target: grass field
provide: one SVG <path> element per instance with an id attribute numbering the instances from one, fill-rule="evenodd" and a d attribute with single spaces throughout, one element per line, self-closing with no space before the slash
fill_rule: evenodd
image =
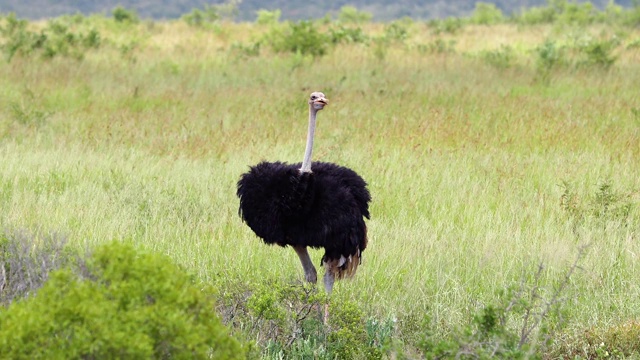
<path id="1" fill-rule="evenodd" d="M 321 57 L 273 52 L 263 45 L 258 56 L 247 55 L 240 45 L 257 40 L 269 29 L 252 24 L 223 24 L 211 29 L 192 28 L 180 22 L 143 23 L 121 26 L 95 21 L 102 38 L 101 47 L 85 51 L 81 60 L 61 55 L 47 60 L 35 55 L 17 56 L 0 66 L 0 228 L 64 234 L 73 247 L 81 248 L 117 239 L 166 254 L 205 282 L 217 282 L 221 277 L 286 282 L 303 278 L 299 262 L 292 250 L 265 246 L 238 217 L 235 187 L 240 174 L 261 160 L 302 161 L 306 132 L 306 98 L 311 91 L 324 91 L 331 104 L 320 114 L 314 159 L 347 165 L 366 178 L 372 195 L 369 245 L 356 278 L 336 284 L 334 297 L 357 302 L 368 316 L 385 319 L 427 314 L 443 331 L 465 325 L 478 310 L 495 301 L 499 292 L 522 283 L 533 283 L 539 264 L 544 266 L 538 279 L 542 298 L 559 303 L 564 311 L 554 324 L 569 338 L 592 328 L 605 329 L 638 320 L 640 224 L 640 31 L 603 26 L 560 29 L 546 25 L 522 28 L 515 25 L 467 26 L 454 33 L 434 34 L 426 24 L 409 24 L 405 39 L 384 43 L 334 45 Z M 580 52 L 577 43 L 618 37 L 611 53 L 614 64 L 605 66 Z M 549 38 L 565 50 L 562 60 L 542 71 L 540 46 Z M 574 270 L 559 298 L 549 298 L 570 270 Z M 382 23 L 364 26 L 366 34 L 383 34 Z M 316 250 L 311 257 L 319 264 L 321 252 Z"/>

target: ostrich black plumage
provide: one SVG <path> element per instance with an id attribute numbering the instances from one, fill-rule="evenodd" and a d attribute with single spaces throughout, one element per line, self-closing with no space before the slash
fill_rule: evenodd
<path id="1" fill-rule="evenodd" d="M 371 198 L 366 183 L 354 170 L 331 163 L 319 162 L 311 163 L 311 159 L 317 112 L 323 109 L 329 103 L 322 92 L 313 92 L 309 99 L 309 124 L 306 148 L 303 163 L 291 164 L 279 162 L 263 162 L 251 167 L 249 171 L 242 175 L 237 185 L 237 194 L 240 199 L 240 215 L 250 228 L 266 243 L 293 247 L 300 259 L 307 282 L 317 282 L 317 273 L 306 248 L 324 248 L 325 252 L 322 258 L 322 265 L 325 269 L 324 283 L 327 293 L 331 293 L 335 279 L 353 276 L 361 261 L 362 253 L 367 245 L 367 231 L 364 218 L 369 218 L 368 204 Z"/>

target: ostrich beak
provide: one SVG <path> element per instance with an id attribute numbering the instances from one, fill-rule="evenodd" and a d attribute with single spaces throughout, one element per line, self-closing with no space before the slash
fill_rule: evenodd
<path id="1" fill-rule="evenodd" d="M 324 98 L 319 98 L 315 100 L 314 103 L 319 104 L 323 106 L 329 105 L 328 104 L 328 99 Z"/>

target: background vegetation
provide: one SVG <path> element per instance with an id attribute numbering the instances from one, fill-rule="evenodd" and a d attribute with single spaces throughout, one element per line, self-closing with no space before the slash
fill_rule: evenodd
<path id="1" fill-rule="evenodd" d="M 75 0 L 58 0 L 54 2 L 45 0 L 0 0 L 0 12 L 14 12 L 20 16 L 33 19 L 51 18 L 67 14 L 82 13 L 86 15 L 98 13 L 106 14 L 119 5 L 137 11 L 143 18 L 164 19 L 172 19 L 177 18 L 195 8 L 212 7 L 221 7 L 226 9 L 225 16 L 244 21 L 255 21 L 257 11 L 264 10 L 272 11 L 281 10 L 283 19 L 294 20 L 317 19 L 326 15 L 337 16 L 343 6 L 353 6 L 372 14 L 376 21 L 388 21 L 406 17 L 423 20 L 450 17 L 469 16 L 475 7 L 476 0 L 430 0 L 426 1 L 412 0 L 372 0 L 330 1 L 314 6 L 303 2 L 287 0 L 169 0 L 160 2 L 147 0 L 138 1 L 128 0 L 81 1 Z M 546 5 L 546 0 L 494 0 L 493 4 L 506 14 L 516 14 L 524 9 Z M 637 5 L 637 0 L 615 0 L 615 4 L 626 7 Z M 603 10 L 611 1 L 607 0 L 594 0 L 589 3 Z M 553 0 L 553 2 L 562 2 L 565 0 Z"/>
<path id="2" fill-rule="evenodd" d="M 469 17 L 417 22 L 408 19 L 374 24 L 370 13 L 345 6 L 334 20 L 281 22 L 281 12 L 262 10 L 255 23 L 234 24 L 224 20 L 224 9 L 209 6 L 188 11 L 178 21 L 142 21 L 136 12 L 119 6 L 108 15 L 72 15 L 32 23 L 9 13 L 0 18 L 0 194 L 0 294 L 0 347 L 26 340 L 23 357 L 35 356 L 30 330 L 39 329 L 41 342 L 60 341 L 82 357 L 113 352 L 95 344 L 90 319 L 105 319 L 106 336 L 117 336 L 122 351 L 154 356 L 209 357 L 216 349 L 255 358 L 449 358 L 599 358 L 640 356 L 638 312 L 640 165 L 640 105 L 637 94 L 640 81 L 640 10 L 610 6 L 601 11 L 589 4 L 554 2 L 507 17 L 494 5 L 479 3 Z M 315 158 L 347 165 L 367 179 L 373 196 L 369 246 L 356 279 L 338 283 L 330 300 L 315 288 L 303 285 L 299 262 L 291 250 L 264 246 L 238 218 L 235 182 L 248 165 L 264 160 L 300 161 L 306 134 L 306 97 L 313 90 L 323 90 L 332 102 L 320 117 Z M 199 318 L 198 328 L 219 337 L 180 337 Z M 48 328 L 36 319 L 51 317 L 75 326 L 71 335 L 54 320 Z M 331 309 L 330 323 L 324 326 L 318 313 L 327 302 Z M 98 298 L 100 313 L 85 301 Z M 169 309 L 176 315 L 157 319 Z M 145 338 L 132 344 L 127 336 Z"/>

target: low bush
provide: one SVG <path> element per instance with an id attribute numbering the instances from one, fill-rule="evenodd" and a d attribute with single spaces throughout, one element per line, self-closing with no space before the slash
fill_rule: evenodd
<path id="1" fill-rule="evenodd" d="M 286 28 L 278 27 L 274 27 L 266 36 L 264 40 L 275 52 L 282 52 L 299 53 L 303 55 L 310 55 L 315 57 L 325 55 L 330 43 L 330 37 L 317 29 L 313 22 L 309 21 L 301 21 L 299 22 L 290 22 Z"/>
<path id="2" fill-rule="evenodd" d="M 338 25 L 337 27 L 333 27 L 329 28 L 330 41 L 335 44 L 342 43 L 368 43 L 369 39 L 368 35 L 359 27 L 354 28 L 350 27 L 346 27 L 342 25 Z"/>
<path id="3" fill-rule="evenodd" d="M 500 23 L 504 22 L 505 18 L 502 12 L 495 4 L 482 2 L 477 2 L 473 13 L 472 14 L 470 19 L 472 23 L 482 25 L 491 25 Z"/>
<path id="4" fill-rule="evenodd" d="M 457 34 L 463 29 L 464 25 L 464 21 L 460 18 L 453 17 L 449 17 L 441 20 L 436 19 L 428 21 L 427 25 L 431 30 L 432 34 L 437 35 L 444 33 L 453 34 Z"/>
<path id="5" fill-rule="evenodd" d="M 519 24 L 525 25 L 546 24 L 554 24 L 558 26 L 583 26 L 594 23 L 604 23 L 619 22 L 624 23 L 624 19 L 629 19 L 633 10 L 626 11 L 610 2 L 603 11 L 599 11 L 591 2 L 578 2 L 563 0 L 549 0 L 546 6 L 528 8 L 513 17 L 513 21 Z"/>
<path id="6" fill-rule="evenodd" d="M 182 16 L 181 19 L 191 26 L 200 27 L 205 25 L 214 23 L 220 19 L 217 9 L 213 6 L 209 5 L 205 5 L 203 9 L 194 9 L 189 13 Z"/>
<path id="7" fill-rule="evenodd" d="M 480 55 L 483 60 L 489 65 L 498 69 L 504 70 L 511 67 L 515 60 L 515 56 L 513 48 L 507 45 L 503 45 L 499 48 L 494 50 L 483 51 Z"/>
<path id="8" fill-rule="evenodd" d="M 525 25 L 550 24 L 554 22 L 557 16 L 555 9 L 548 7 L 531 7 L 514 16 L 513 19 L 517 24 Z"/>
<path id="9" fill-rule="evenodd" d="M 218 311 L 228 325 L 244 338 L 255 340 L 260 350 L 256 357 L 272 359 L 377 359 L 389 354 L 393 351 L 391 337 L 396 330 L 394 321 L 379 321 L 366 316 L 361 306 L 352 301 L 336 294 L 329 300 L 324 292 L 313 286 L 296 282 L 285 284 L 268 280 L 257 283 L 247 283 L 239 279 L 233 280 L 226 279 L 215 287 L 226 289 L 219 298 Z M 324 309 L 328 303 L 329 309 L 328 324 L 323 323 Z"/>
<path id="10" fill-rule="evenodd" d="M 135 10 L 128 10 L 121 6 L 116 6 L 112 11 L 112 15 L 114 20 L 119 23 L 124 23 L 131 24 L 139 22 L 139 18 Z"/>
<path id="11" fill-rule="evenodd" d="M 191 277 L 169 261 L 165 256 L 137 251 L 132 247 L 115 242 L 99 247 L 75 272 L 70 268 L 54 271 L 35 296 L 13 303 L 0 314 L 0 352 L 6 358 L 66 358 L 70 359 L 89 358 L 151 358 L 236 359 L 243 358 L 245 350 L 239 342 L 230 336 L 214 311 L 214 299 L 196 285 Z"/>
<path id="12" fill-rule="evenodd" d="M 578 45 L 578 49 L 581 55 L 581 59 L 577 63 L 577 67 L 596 67 L 607 70 L 616 62 L 617 58 L 613 53 L 619 44 L 619 40 L 614 37 L 609 39 L 590 39 Z"/>
<path id="13" fill-rule="evenodd" d="M 401 42 L 408 38 L 409 34 L 409 26 L 405 23 L 401 21 L 395 21 L 385 26 L 384 31 L 384 40 L 391 42 L 396 41 Z"/>
<path id="14" fill-rule="evenodd" d="M 277 9 L 272 11 L 262 9 L 257 11 L 256 23 L 260 25 L 273 25 L 279 23 L 281 14 L 281 10 Z"/>
<path id="15" fill-rule="evenodd" d="M 17 18 L 13 13 L 5 18 L 0 26 L 0 36 L 4 39 L 0 47 L 8 62 L 16 56 L 28 57 L 38 53 L 41 57 L 49 59 L 57 56 L 70 57 L 82 60 L 86 51 L 97 48 L 101 45 L 101 35 L 95 28 L 81 29 L 71 17 L 66 20 L 52 20 L 47 23 L 46 27 L 38 32 L 28 30 L 28 21 Z"/>
<path id="16" fill-rule="evenodd" d="M 366 23 L 370 22 L 373 16 L 371 13 L 357 10 L 357 8 L 352 6 L 343 6 L 340 10 L 338 17 L 338 21 L 345 24 L 349 23 L 358 24 Z"/>
<path id="17" fill-rule="evenodd" d="M 611 182 L 607 180 L 600 183 L 594 193 L 586 196 L 577 192 L 574 185 L 568 181 L 563 181 L 562 187 L 561 206 L 568 216 L 571 221 L 576 225 L 581 225 L 587 223 L 598 225 L 610 222 L 617 222 L 623 224 L 627 223 L 630 219 L 631 211 L 634 206 L 633 198 L 631 193 L 625 193 L 616 189 Z"/>
<path id="18" fill-rule="evenodd" d="M 535 59 L 536 75 L 541 82 L 548 83 L 551 75 L 554 70 L 565 65 L 566 65 L 565 52 L 564 47 L 557 45 L 555 41 L 547 39 L 544 43 L 535 48 L 535 54 L 537 55 Z"/>

